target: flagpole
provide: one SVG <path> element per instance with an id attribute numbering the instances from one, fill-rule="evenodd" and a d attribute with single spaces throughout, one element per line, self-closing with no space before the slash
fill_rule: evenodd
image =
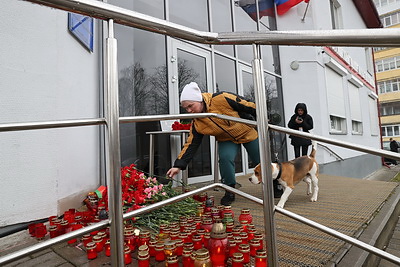
<path id="1" fill-rule="evenodd" d="M 310 2 L 309 0 L 307 3 L 307 4 L 303 17 L 301 21 L 304 22 L 305 20 L 306 13 L 307 13 Z"/>

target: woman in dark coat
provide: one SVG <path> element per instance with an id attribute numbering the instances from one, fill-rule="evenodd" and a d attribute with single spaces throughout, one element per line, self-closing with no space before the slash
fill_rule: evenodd
<path id="1" fill-rule="evenodd" d="M 295 114 L 291 118 L 287 126 L 292 129 L 301 131 L 305 132 L 309 132 L 309 130 L 313 129 L 313 121 L 312 117 L 308 114 L 306 104 L 304 103 L 298 103 L 295 108 Z M 295 157 L 300 157 L 300 147 L 302 152 L 302 156 L 307 155 L 308 153 L 308 146 L 311 145 L 311 140 L 295 136 L 290 135 L 289 138 L 291 138 L 291 143 L 294 147 Z"/>

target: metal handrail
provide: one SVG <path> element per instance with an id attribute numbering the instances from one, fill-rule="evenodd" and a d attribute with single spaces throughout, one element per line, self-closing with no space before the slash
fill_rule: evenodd
<path id="1" fill-rule="evenodd" d="M 334 155 L 334 158 L 335 156 L 338 160 L 343 161 L 344 159 L 330 148 L 327 146 L 320 143 L 318 145 L 322 147 L 326 150 L 332 155 Z"/>
<path id="2" fill-rule="evenodd" d="M 342 46 L 381 47 L 398 47 L 400 42 L 400 29 L 396 28 L 372 29 L 309 30 L 303 31 L 280 31 L 258 32 L 251 31 L 245 32 L 225 32 L 219 33 L 200 31 L 196 30 L 177 24 L 130 10 L 108 4 L 100 1 L 86 0 L 25 0 L 27 1 L 72 12 L 81 14 L 104 20 L 113 19 L 115 23 L 124 25 L 152 32 L 179 38 L 199 43 L 221 45 L 239 44 L 244 45 L 260 44 L 267 45 L 289 45 L 312 46 Z"/>
<path id="3" fill-rule="evenodd" d="M 348 236 L 337 231 L 289 211 L 275 206 L 275 211 L 321 231 L 365 250 L 396 264 L 400 264 L 400 258 L 356 239 Z M 124 214 L 122 219 L 126 220 L 158 209 L 164 206 L 175 203 L 197 194 L 219 187 L 241 196 L 262 206 L 264 201 L 244 192 L 221 183 L 213 183 L 213 184 L 202 187 L 156 203 Z M 105 228 L 111 223 L 108 219 L 63 235 L 37 244 L 32 246 L 7 255 L 0 258 L 0 265 L 6 264 L 28 255 L 50 247 L 54 245 L 80 236 L 87 233 Z"/>
<path id="4" fill-rule="evenodd" d="M 377 46 L 398 47 L 400 42 L 400 29 L 366 29 L 348 30 L 294 31 L 252 32 L 217 33 L 199 31 L 183 26 L 126 9 L 110 5 L 99 1 L 89 0 L 25 0 L 72 12 L 90 16 L 108 21 L 109 33 L 113 32 L 113 22 L 144 30 L 200 43 L 221 45 L 226 44 L 252 44 L 256 53 L 260 44 L 315 46 L 325 45 L 346 46 Z M 116 41 L 110 33 L 108 40 L 114 39 L 112 42 L 107 42 L 109 50 L 107 52 L 108 59 L 107 72 L 108 80 L 107 87 L 109 95 L 114 99 L 108 103 L 110 110 L 106 123 L 109 137 L 115 138 L 119 131 L 115 116 L 119 110 L 115 112 L 115 108 L 118 104 L 118 92 L 116 68 Z M 253 76 L 255 87 L 258 121 L 258 125 L 262 125 L 260 137 L 264 136 L 269 126 L 266 122 L 265 114 L 258 113 L 266 107 L 265 97 L 262 90 L 264 85 L 263 76 L 259 76 L 262 64 L 261 59 L 254 52 L 253 71 Z M 118 237 L 112 239 L 112 250 L 116 249 L 116 253 L 112 258 L 112 264 L 116 266 L 122 261 L 123 251 L 115 246 L 116 241 L 120 240 L 121 231 L 116 231 L 119 225 L 120 219 L 116 213 L 121 208 L 118 197 L 120 193 L 116 183 L 108 197 L 117 204 L 111 206 L 110 217 L 113 222 L 111 228 L 113 234 L 118 233 Z M 396 159 L 400 159 L 397 154 L 378 151 L 371 148 L 359 146 L 355 148 L 352 144 L 312 135 L 303 135 L 296 131 L 291 132 L 287 129 L 275 127 L 275 130 L 349 148 L 377 155 L 385 156 Z M 116 180 L 119 172 L 117 168 L 119 158 L 118 141 L 111 141 L 112 148 L 108 149 L 109 155 L 111 174 L 106 176 Z M 267 182 L 263 184 L 264 214 L 268 211 L 268 216 L 273 207 L 270 202 L 271 196 L 266 197 L 266 191 L 271 191 L 272 183 Z M 276 256 L 270 248 L 275 246 L 273 239 L 266 236 L 268 255 L 272 252 L 272 256 L 268 258 L 268 263 L 275 267 Z M 265 146 L 265 140 L 261 140 L 259 145 L 263 148 L 260 152 L 261 159 L 265 154 L 269 155 L 269 148 Z M 261 165 L 263 174 L 270 172 L 270 167 L 264 159 Z M 273 226 L 270 235 L 274 234 Z M 273 219 L 267 222 L 270 224 Z"/>

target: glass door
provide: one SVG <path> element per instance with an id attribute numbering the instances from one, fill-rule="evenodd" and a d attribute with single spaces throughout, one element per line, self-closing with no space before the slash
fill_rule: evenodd
<path id="1" fill-rule="evenodd" d="M 172 40 L 172 49 L 170 61 L 171 65 L 171 71 L 169 75 L 170 79 L 170 92 L 171 98 L 170 100 L 171 114 L 183 114 L 187 112 L 180 107 L 179 99 L 183 88 L 185 85 L 193 81 L 198 84 L 202 92 L 213 92 L 211 69 L 211 57 L 210 52 L 183 42 Z M 209 136 L 204 136 L 202 144 L 196 153 L 188 168 L 189 183 L 194 183 L 212 180 L 214 153 L 214 138 L 210 138 Z M 181 148 L 177 142 L 178 148 L 172 158 L 176 158 L 181 149 Z"/>

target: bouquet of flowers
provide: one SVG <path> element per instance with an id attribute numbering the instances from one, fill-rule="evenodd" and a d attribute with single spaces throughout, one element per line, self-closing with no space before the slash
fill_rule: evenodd
<path id="1" fill-rule="evenodd" d="M 123 208 L 125 213 L 126 212 L 139 209 L 147 205 L 167 199 L 181 194 L 172 188 L 172 181 L 165 185 L 158 182 L 156 178 L 146 177 L 143 172 L 137 170 L 134 164 L 121 168 Z M 195 215 L 199 203 L 192 198 L 187 198 L 179 202 L 168 205 L 149 213 L 133 218 L 132 223 L 138 226 L 145 226 L 155 231 L 158 231 L 159 225 L 171 222 L 182 216 Z"/>
<path id="2" fill-rule="evenodd" d="M 191 124 L 192 123 L 181 123 L 177 121 L 175 121 L 172 125 L 172 130 L 190 130 Z"/>

